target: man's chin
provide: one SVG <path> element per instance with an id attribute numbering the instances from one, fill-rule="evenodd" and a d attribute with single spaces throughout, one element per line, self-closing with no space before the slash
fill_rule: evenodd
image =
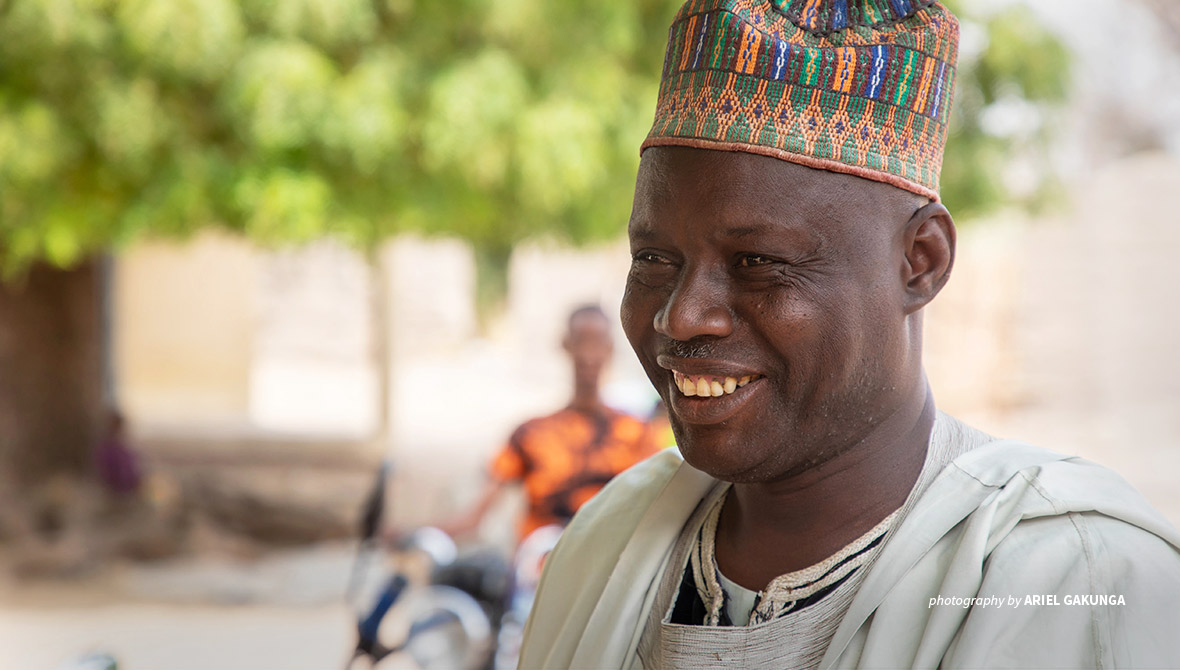
<path id="1" fill-rule="evenodd" d="M 716 479 L 733 483 L 751 483 L 765 480 L 772 474 L 766 458 L 748 444 L 726 443 L 717 443 L 712 441 L 690 439 L 678 442 L 681 453 L 688 464 Z"/>

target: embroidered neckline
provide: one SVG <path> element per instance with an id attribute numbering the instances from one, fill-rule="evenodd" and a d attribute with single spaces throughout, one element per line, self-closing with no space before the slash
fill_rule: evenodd
<path id="1" fill-rule="evenodd" d="M 871 562 L 883 546 L 885 537 L 900 516 L 899 508 L 886 517 L 871 529 L 819 563 L 776 577 L 757 595 L 748 625 L 756 625 L 800 609 L 805 604 L 812 604 L 816 595 L 822 598 L 862 567 Z M 729 597 L 721 583 L 720 572 L 716 560 L 716 533 L 721 510 L 728 495 L 729 491 L 719 496 L 703 522 L 690 558 L 695 583 L 698 593 L 708 613 L 703 624 L 713 626 L 722 625 L 722 619 Z"/>

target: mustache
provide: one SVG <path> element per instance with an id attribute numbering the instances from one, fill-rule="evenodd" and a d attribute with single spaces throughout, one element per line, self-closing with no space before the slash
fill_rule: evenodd
<path id="1" fill-rule="evenodd" d="M 685 358 L 711 358 L 716 350 L 715 342 L 707 338 L 695 338 L 687 341 L 673 340 L 666 340 L 661 347 L 661 354 L 674 357 Z"/>

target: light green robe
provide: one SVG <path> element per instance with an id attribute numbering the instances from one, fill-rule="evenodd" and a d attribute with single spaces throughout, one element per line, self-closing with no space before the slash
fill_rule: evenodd
<path id="1" fill-rule="evenodd" d="M 1078 668 L 1083 667 L 1180 668 L 1180 533 L 1115 473 L 1092 463 L 1012 441 L 994 441 L 961 455 L 942 471 L 892 535 L 853 600 L 822 661 L 821 668 L 980 667 Z M 673 543 L 696 505 L 717 481 L 686 464 L 670 448 L 619 476 L 578 513 L 548 561 L 524 638 L 520 668 L 639 668 L 638 643 Z M 999 598 L 1002 606 L 930 606 L 931 598 Z M 1126 605 L 1066 604 L 1066 598 L 1084 595 L 1121 596 Z M 1058 605 L 1033 605 L 1030 596 L 1054 596 Z"/>

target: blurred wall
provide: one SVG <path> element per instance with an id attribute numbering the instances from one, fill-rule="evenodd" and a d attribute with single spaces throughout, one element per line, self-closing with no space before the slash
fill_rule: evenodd
<path id="1" fill-rule="evenodd" d="M 249 416 L 252 427 L 261 432 L 365 441 L 374 438 L 381 422 L 378 394 L 379 377 L 375 358 L 377 330 L 373 314 L 374 287 L 373 270 L 359 253 L 334 241 L 326 240 L 303 247 L 256 252 L 259 273 L 252 284 L 253 311 L 249 371 Z"/>
<path id="2" fill-rule="evenodd" d="M 1041 220 L 1012 219 L 980 222 L 962 229 L 952 282 L 927 311 L 927 368 L 940 406 L 999 436 L 1020 438 L 1064 453 L 1080 455 L 1116 469 L 1174 522 L 1180 522 L 1180 496 L 1175 491 L 1175 473 L 1180 470 L 1180 357 L 1174 349 L 1180 340 L 1180 228 L 1168 195 L 1180 192 L 1180 160 L 1165 154 L 1140 154 L 1101 166 L 1074 190 L 1074 196 L 1059 215 Z"/>
<path id="3" fill-rule="evenodd" d="M 115 371 L 121 405 L 140 427 L 168 425 L 194 430 L 211 425 L 243 425 L 248 423 L 250 392 L 249 369 L 255 320 L 252 290 L 260 259 L 247 245 L 224 234 L 204 233 L 186 245 L 145 242 L 119 257 L 116 266 L 113 328 Z"/>

